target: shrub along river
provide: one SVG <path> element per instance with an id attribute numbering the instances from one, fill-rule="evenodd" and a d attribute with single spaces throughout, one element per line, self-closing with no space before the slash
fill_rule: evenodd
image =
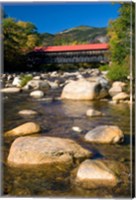
<path id="1" fill-rule="evenodd" d="M 131 196 L 131 177 L 130 136 L 130 108 L 129 104 L 123 103 L 115 104 L 111 104 L 106 101 L 83 101 L 61 100 L 58 98 L 61 93 L 61 89 L 50 89 L 46 95 L 46 97 L 54 97 L 53 101 L 44 98 L 38 99 L 30 97 L 29 92 L 27 91 L 15 94 L 4 94 L 3 97 L 3 128 L 5 132 L 19 125 L 30 121 L 37 122 L 42 128 L 40 135 L 45 136 L 52 136 L 64 138 L 69 138 L 75 141 L 83 147 L 94 152 L 93 160 L 98 158 L 104 160 L 110 168 L 114 170 L 119 178 L 118 184 L 112 188 L 105 188 L 101 187 L 97 189 L 86 189 L 74 184 L 74 179 L 75 169 L 67 169 L 62 166 L 53 165 L 40 167 L 36 166 L 27 168 L 23 167 L 9 167 L 6 162 L 10 147 L 15 138 L 3 138 L 3 162 L 2 175 L 3 173 L 2 183 L 3 195 L 7 196 L 22 196 L 51 197 L 69 197 L 82 198 L 86 197 L 95 198 L 102 198 L 119 197 L 126 198 Z M 84 141 L 84 135 L 90 130 L 98 126 L 99 125 L 114 125 L 119 127 L 125 135 L 125 141 L 121 144 L 92 144 Z M 89 108 L 93 108 L 102 112 L 105 115 L 98 117 L 87 117 L 85 113 Z M 37 111 L 38 115 L 28 116 L 22 116 L 18 114 L 19 110 L 30 109 Z M 80 133 L 71 129 L 75 126 L 80 127 L 83 131 Z M 33 134 L 38 136 L 39 134 Z"/>

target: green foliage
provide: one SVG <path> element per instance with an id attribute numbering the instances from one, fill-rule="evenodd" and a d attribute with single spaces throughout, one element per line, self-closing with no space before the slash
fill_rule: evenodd
<path id="1" fill-rule="evenodd" d="M 15 19 L 7 17 L 2 20 L 3 32 L 3 36 L 2 34 L 4 46 L 4 67 L 6 68 L 7 66 L 12 68 L 14 66 L 18 67 L 21 63 L 22 65 L 22 59 L 26 58 L 23 56 L 28 52 L 32 50 L 38 43 L 38 39 L 39 40 L 37 35 L 36 28 L 32 23 L 20 21 L 16 21 Z"/>
<path id="2" fill-rule="evenodd" d="M 110 66 L 107 76 L 107 78 L 108 78 L 112 81 L 124 81 L 126 80 L 128 75 L 129 75 L 129 69 L 128 67 L 124 65 L 120 65 L 116 63 L 115 63 L 113 64 L 111 65 L 113 66 Z"/>
<path id="3" fill-rule="evenodd" d="M 100 71 L 105 71 L 109 70 L 109 65 L 108 65 L 104 64 L 106 65 L 101 65 L 99 68 Z"/>
<path id="4" fill-rule="evenodd" d="M 133 7 L 131 3 L 122 3 L 119 10 L 120 15 L 119 16 L 116 20 L 112 21 L 110 21 L 108 29 L 108 35 L 110 40 L 109 41 L 111 53 L 111 61 L 120 64 L 122 64 L 128 55 L 130 55 L 130 48 L 131 48 L 130 44 L 132 33 L 130 27 L 131 29 L 131 25 L 134 26 L 134 20 L 132 20 L 132 25 L 131 22 L 131 12 L 134 13 L 134 5 Z"/>
<path id="5" fill-rule="evenodd" d="M 21 75 L 20 77 L 21 81 L 20 86 L 23 87 L 27 84 L 28 81 L 32 80 L 33 76 L 31 75 Z"/>

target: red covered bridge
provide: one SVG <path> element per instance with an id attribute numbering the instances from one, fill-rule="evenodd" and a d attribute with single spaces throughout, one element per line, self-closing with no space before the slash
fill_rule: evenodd
<path id="1" fill-rule="evenodd" d="M 47 63 L 82 63 L 103 62 L 107 62 L 107 59 L 105 55 L 108 51 L 109 46 L 108 45 L 107 43 L 100 43 L 98 44 L 83 44 L 77 45 L 57 46 L 39 47 L 35 47 L 33 51 L 29 53 L 29 61 L 31 61 L 33 63 L 40 63 L 38 64 Z"/>

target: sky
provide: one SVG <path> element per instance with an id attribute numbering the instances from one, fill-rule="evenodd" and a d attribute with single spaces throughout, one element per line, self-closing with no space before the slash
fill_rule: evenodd
<path id="1" fill-rule="evenodd" d="M 85 25 L 95 27 L 106 27 L 108 24 L 109 20 L 114 19 L 115 19 L 119 16 L 118 10 L 120 6 L 118 3 L 104 2 L 106 3 L 94 2 L 61 2 L 57 2 L 32 3 L 15 3 L 11 2 L 13 3 L 4 3 L 3 5 L 5 12 L 8 16 L 16 19 L 33 23 L 37 28 L 38 32 L 42 33 L 46 32 L 54 34 L 76 26 Z"/>

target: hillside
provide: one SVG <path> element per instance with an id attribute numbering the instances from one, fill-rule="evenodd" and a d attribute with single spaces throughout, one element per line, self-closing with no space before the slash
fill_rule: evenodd
<path id="1" fill-rule="evenodd" d="M 64 45 L 73 44 L 90 43 L 99 43 L 107 42 L 108 39 L 106 35 L 107 33 L 107 29 L 105 28 L 101 28 L 86 26 L 79 26 L 69 29 L 65 30 L 56 34 L 45 33 L 41 34 L 40 33 L 41 42 L 40 40 L 40 45 L 44 46 L 57 45 Z"/>

